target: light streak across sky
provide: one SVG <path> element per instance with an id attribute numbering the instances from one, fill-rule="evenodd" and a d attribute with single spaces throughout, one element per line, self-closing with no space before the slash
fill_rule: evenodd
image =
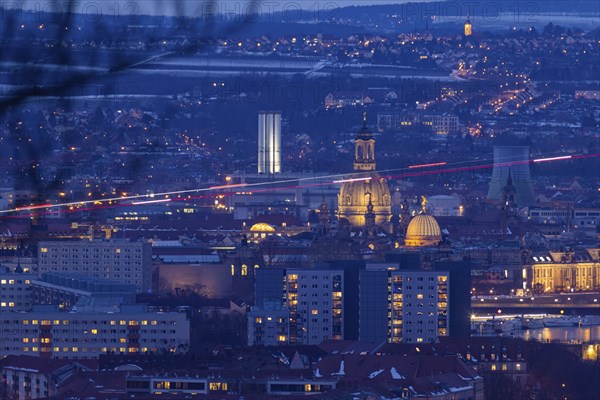
<path id="1" fill-rule="evenodd" d="M 161 199 L 157 200 L 139 201 L 135 201 L 130 204 L 134 205 L 146 205 L 151 204 L 166 203 L 171 201 L 171 199 Z"/>
<path id="2" fill-rule="evenodd" d="M 364 178 L 354 178 L 350 179 L 338 180 L 333 182 L 334 184 L 345 183 L 353 182 L 368 181 L 372 179 L 371 177 L 366 177 Z"/>
<path id="3" fill-rule="evenodd" d="M 365 181 L 372 180 L 371 176 L 359 177 L 366 174 L 411 171 L 393 175 L 381 175 L 387 179 L 399 179 L 411 177 L 453 173 L 493 168 L 494 164 L 483 164 L 431 170 L 412 171 L 416 169 L 438 166 L 464 165 L 474 162 L 491 161 L 486 159 L 451 163 L 443 162 L 417 165 L 401 168 L 349 174 L 335 174 L 316 177 L 320 180 L 327 180 L 319 183 L 310 183 L 299 185 L 300 182 L 313 180 L 316 178 L 292 178 L 275 181 L 236 184 L 206 187 L 186 190 L 157 193 L 151 195 L 147 194 L 88 200 L 77 201 L 53 204 L 43 204 L 19 207 L 0 211 L 0 218 L 7 218 L 26 217 L 22 215 L 11 216 L 7 214 L 44 209 L 48 210 L 59 209 L 54 211 L 62 213 L 126 206 L 134 206 L 165 203 L 218 196 L 229 196 L 235 194 L 231 189 L 257 187 L 249 191 L 254 193 L 324 186 L 349 182 Z M 495 165 L 508 166 L 536 163 L 600 157 L 600 154 L 581 154 L 576 155 L 549 157 L 523 161 L 506 162 Z M 209 194 L 218 190 L 227 190 L 229 192 Z M 62 209 L 76 205 L 78 209 Z M 192 196 L 192 194 L 206 193 L 207 195 Z M 170 198 L 170 196 L 181 196 L 186 195 L 188 197 Z M 285 184 L 293 184 L 293 186 L 272 186 Z M 83 209 L 87 205 L 97 205 Z M 165 197 L 162 199 L 154 199 L 157 197 Z"/>
<path id="4" fill-rule="evenodd" d="M 568 155 L 570 156 L 552 157 L 548 158 L 534 159 L 533 161 L 534 163 L 547 162 L 563 160 L 567 160 L 572 158 L 572 156 Z"/>
<path id="5" fill-rule="evenodd" d="M 426 168 L 430 167 L 443 166 L 449 164 L 446 162 L 437 162 L 439 163 L 435 163 L 416 165 L 412 165 L 407 168 L 411 169 Z"/>

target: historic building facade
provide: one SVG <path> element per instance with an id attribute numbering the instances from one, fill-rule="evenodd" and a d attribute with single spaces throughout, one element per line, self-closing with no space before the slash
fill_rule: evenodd
<path id="1" fill-rule="evenodd" d="M 593 248 L 579 251 L 561 252 L 552 252 L 542 255 L 532 255 L 528 264 L 523 265 L 523 288 L 531 290 L 535 293 L 543 293 L 587 291 L 597 291 L 600 287 L 600 249 Z"/>

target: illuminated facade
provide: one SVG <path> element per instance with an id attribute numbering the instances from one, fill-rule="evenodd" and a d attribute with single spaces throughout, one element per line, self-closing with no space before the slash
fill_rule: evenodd
<path id="1" fill-rule="evenodd" d="M 275 112 L 260 112 L 258 116 L 258 174 L 273 174 L 281 172 L 281 113 Z"/>
<path id="2" fill-rule="evenodd" d="M 111 313 L 94 311 L 62 312 L 55 306 L 35 306 L 31 312 L 9 313 L 3 315 L 0 333 L 0 356 L 11 355 L 29 355 L 50 358 L 73 359 L 96 359 L 102 354 L 111 353 L 136 354 L 150 352 L 168 351 L 175 353 L 188 350 L 190 341 L 190 328 L 189 321 L 184 313 L 151 313 L 143 306 L 137 305 L 127 307 L 123 306 L 120 311 Z"/>
<path id="3" fill-rule="evenodd" d="M 552 252 L 542 255 L 535 255 L 530 258 L 530 263 L 523 266 L 522 274 L 523 280 L 523 288 L 528 289 L 535 293 L 556 293 L 565 292 L 596 291 L 600 290 L 600 249 L 594 248 L 583 251 L 567 252 Z"/>
<path id="4" fill-rule="evenodd" d="M 357 227 L 363 227 L 366 223 L 365 217 L 371 205 L 375 218 L 375 224 L 380 225 L 390 221 L 391 215 L 391 197 L 387 181 L 376 172 L 375 153 L 375 140 L 371 132 L 367 127 L 365 114 L 363 125 L 355 137 L 355 153 L 354 170 L 356 174 L 350 178 L 343 181 L 338 197 L 339 218 L 348 220 L 351 225 Z"/>
<path id="5" fill-rule="evenodd" d="M 464 35 L 467 37 L 472 35 L 472 23 L 471 25 L 470 17 L 467 17 L 467 19 L 464 25 Z"/>

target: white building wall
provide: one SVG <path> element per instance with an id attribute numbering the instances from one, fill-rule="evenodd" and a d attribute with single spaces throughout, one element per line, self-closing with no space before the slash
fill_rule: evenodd
<path id="1" fill-rule="evenodd" d="M 152 270 L 151 247 L 150 243 L 140 242 L 131 242 L 118 240 L 106 241 L 83 241 L 54 241 L 40 242 L 38 248 L 39 272 L 62 272 L 82 274 L 135 284 L 138 292 L 150 291 L 152 285 Z"/>

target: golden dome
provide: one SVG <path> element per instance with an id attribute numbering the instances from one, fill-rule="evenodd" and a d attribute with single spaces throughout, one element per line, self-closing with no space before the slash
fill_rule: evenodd
<path id="1" fill-rule="evenodd" d="M 386 180 L 380 177 L 377 173 L 373 173 L 370 177 L 364 178 L 349 179 L 342 184 L 338 197 L 339 213 L 339 217 L 347 219 L 353 226 L 365 226 L 365 215 L 368 209 L 369 201 L 372 203 L 375 216 L 375 223 L 379 225 L 383 223 L 388 222 L 391 217 L 391 198 L 389 188 Z"/>
<path id="2" fill-rule="evenodd" d="M 348 220 L 352 226 L 361 227 L 366 225 L 365 213 L 369 212 L 369 207 L 371 202 L 376 226 L 390 221 L 391 215 L 391 197 L 387 181 L 376 172 L 375 153 L 375 140 L 372 133 L 366 125 L 366 112 L 363 118 L 363 125 L 357 133 L 355 139 L 355 152 L 354 169 L 356 173 L 349 179 L 343 181 L 338 197 L 338 203 L 339 217 Z"/>
<path id="3" fill-rule="evenodd" d="M 252 232 L 264 232 L 273 233 L 276 231 L 274 227 L 273 226 L 266 223 L 258 223 L 254 225 L 250 228 L 251 233 Z"/>
<path id="4" fill-rule="evenodd" d="M 429 215 L 423 213 L 414 217 L 409 224 L 407 229 L 405 241 L 406 246 L 414 247 L 431 246 L 439 244 L 442 239 L 441 230 L 435 218 Z"/>

